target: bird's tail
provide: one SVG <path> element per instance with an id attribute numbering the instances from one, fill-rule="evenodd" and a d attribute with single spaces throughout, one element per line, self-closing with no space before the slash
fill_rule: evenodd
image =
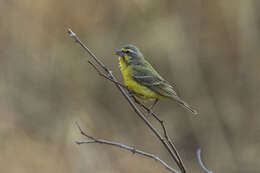
<path id="1" fill-rule="evenodd" d="M 193 106 L 191 106 L 187 103 L 182 100 L 182 99 L 177 96 L 173 97 L 173 98 L 176 102 L 177 100 L 177 103 L 181 105 L 183 107 L 190 111 L 192 113 L 196 115 L 198 114 L 198 111 L 193 108 L 191 107 Z"/>

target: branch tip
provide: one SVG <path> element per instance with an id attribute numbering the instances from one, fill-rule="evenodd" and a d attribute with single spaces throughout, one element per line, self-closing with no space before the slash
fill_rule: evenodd
<path id="1" fill-rule="evenodd" d="M 77 35 L 69 28 L 68 27 L 68 32 L 71 37 L 75 37 Z"/>
<path id="2" fill-rule="evenodd" d="M 82 131 L 82 130 L 78 122 L 76 120 L 75 124 L 77 128 L 78 128 L 81 133 Z"/>

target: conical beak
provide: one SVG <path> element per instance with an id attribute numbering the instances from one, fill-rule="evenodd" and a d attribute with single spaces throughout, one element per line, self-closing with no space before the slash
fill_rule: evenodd
<path id="1" fill-rule="evenodd" d="M 116 51 L 115 54 L 119 56 L 123 57 L 124 54 L 122 50 L 120 49 Z"/>

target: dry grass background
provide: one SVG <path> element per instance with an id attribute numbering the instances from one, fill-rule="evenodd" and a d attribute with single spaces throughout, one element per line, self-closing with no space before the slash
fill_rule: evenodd
<path id="1" fill-rule="evenodd" d="M 0 0 L 0 7 L 0 148 L 0 171 L 7 173 L 23 173 L 46 172 L 52 173 L 91 172 L 107 173 L 132 172 L 168 172 L 158 163 L 132 154 L 128 152 L 102 145 L 94 145 L 77 146 L 74 141 L 81 138 L 73 123 L 78 120 L 82 127 L 95 136 L 124 143 L 155 153 L 168 162 L 172 162 L 162 146 L 131 110 L 115 87 L 97 75 L 87 62 L 88 55 L 66 35 L 66 28 L 71 27 L 106 64 L 113 69 L 115 75 L 122 79 L 119 72 L 117 58 L 113 55 L 115 50 L 127 43 L 136 44 L 143 52 L 147 58 L 166 79 L 176 83 L 183 98 L 200 111 L 200 116 L 196 118 L 174 103 L 161 101 L 155 109 L 165 121 L 171 135 L 174 139 L 189 172 L 202 172 L 196 158 L 196 149 L 200 147 L 206 164 L 213 172 L 230 173 L 259 173 L 260 143 L 260 106 L 260 82 L 259 78 L 260 54 L 260 2 L 256 0 L 221 0 L 217 1 L 209 0 L 192 1 L 170 0 L 153 1 L 143 0 L 124 1 L 116 0 L 55 1 L 51 0 L 25 0 L 21 1 L 9 0 Z"/>

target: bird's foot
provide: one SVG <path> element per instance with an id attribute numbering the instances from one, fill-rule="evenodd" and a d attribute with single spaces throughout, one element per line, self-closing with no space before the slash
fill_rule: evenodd
<path id="1" fill-rule="evenodd" d="M 132 91 L 128 91 L 128 96 L 132 98 L 134 97 L 134 93 Z"/>
<path id="2" fill-rule="evenodd" d="M 153 114 L 153 110 L 150 108 L 151 106 L 147 109 L 147 112 L 148 116 L 152 115 Z"/>
<path id="3" fill-rule="evenodd" d="M 156 104 L 158 101 L 158 99 L 156 99 L 153 104 L 149 106 L 147 110 L 148 114 L 148 115 L 152 115 L 153 113 L 152 108 L 153 110 L 153 108 Z"/>

